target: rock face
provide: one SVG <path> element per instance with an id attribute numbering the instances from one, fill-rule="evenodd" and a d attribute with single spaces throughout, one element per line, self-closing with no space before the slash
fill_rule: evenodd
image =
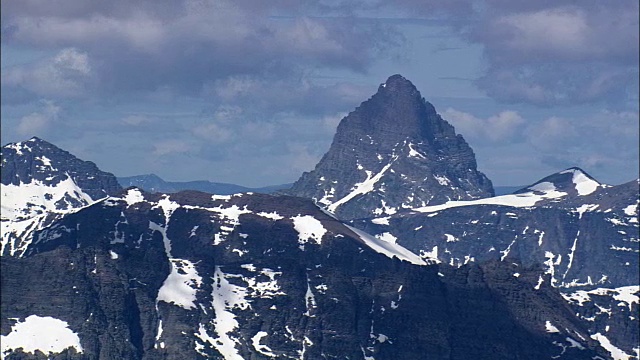
<path id="1" fill-rule="evenodd" d="M 435 260 L 456 266 L 469 261 L 514 260 L 528 266 L 544 264 L 555 285 L 561 287 L 591 286 L 597 283 L 620 286 L 640 284 L 639 273 L 629 270 L 638 267 L 638 192 L 637 181 L 615 186 L 602 185 L 580 169 L 572 168 L 548 177 L 513 194 L 470 201 L 454 201 L 439 205 L 416 208 L 398 214 L 352 222 L 355 226 L 379 237 L 391 239 L 415 252 L 432 252 Z M 566 181 L 556 180 L 567 175 Z"/>
<path id="2" fill-rule="evenodd" d="M 433 106 L 425 101 L 412 83 L 399 75 L 394 75 L 378 88 L 378 92 L 348 115 L 340 122 L 331 147 L 313 171 L 304 173 L 287 193 L 293 195 L 310 198 L 334 213 L 341 219 L 354 219 L 394 213 L 404 208 L 439 204 L 451 200 L 469 200 L 493 196 L 492 183 L 485 175 L 478 171 L 474 153 L 461 135 L 457 135 L 453 127 L 439 116 Z"/>
<path id="3" fill-rule="evenodd" d="M 352 224 L 382 239 L 397 243 L 417 253 L 430 256 L 433 261 L 459 266 L 472 262 L 482 263 L 495 260 L 530 266 L 540 265 L 542 269 L 537 286 L 547 281 L 560 290 L 588 325 L 592 336 L 603 337 L 627 354 L 633 354 L 638 342 L 638 321 L 640 286 L 639 261 L 638 180 L 615 186 L 602 185 L 579 168 L 571 168 L 547 177 L 513 194 L 471 201 L 461 201 L 412 209 L 394 215 L 356 221 Z"/>
<path id="4" fill-rule="evenodd" d="M 87 205 L 66 211 L 46 208 L 46 212 L 31 219 L 40 219 L 54 213 L 50 220 L 32 223 L 15 218 L 2 222 L 17 229 L 26 223 L 26 231 L 13 231 L 9 242 L 3 232 L 3 250 L 0 260 L 1 293 L 0 310 L 0 351 L 5 359 L 320 359 L 515 359 L 561 359 L 608 358 L 607 351 L 598 345 L 547 276 L 538 287 L 540 268 L 495 261 L 459 267 L 429 263 L 430 255 L 418 256 L 402 246 L 377 239 L 338 220 L 318 208 L 312 201 L 290 196 L 248 195 L 223 196 L 191 191 L 172 194 L 151 194 L 132 188 L 97 201 L 87 196 Z M 37 170 L 67 173 L 67 168 L 57 165 Z M 53 156 L 45 153 L 40 158 L 53 161 Z M 45 198 L 48 192 L 28 192 Z"/>
<path id="5" fill-rule="evenodd" d="M 109 198 L 66 216 L 37 234 L 22 257 L 2 257 L 2 351 L 11 359 L 25 355 L 19 348 L 24 324 L 34 316 L 64 321 L 78 340 L 78 347 L 69 346 L 54 356 L 67 359 L 171 359 L 198 358 L 229 359 L 274 358 L 316 359 L 320 358 L 381 359 L 540 359 L 544 358 L 579 359 L 606 356 L 555 289 L 545 284 L 536 291 L 537 271 L 502 262 L 469 265 L 459 269 L 445 265 L 429 265 L 397 245 L 382 243 L 350 228 L 321 211 L 310 201 L 286 196 L 250 195 L 222 197 L 192 192 L 155 196 L 131 189 L 117 197 Z M 46 358 L 45 353 L 32 358 Z"/>
<path id="6" fill-rule="evenodd" d="M 27 141 L 4 145 L 1 151 L 2 165 L 0 190 L 2 206 L 1 217 L 1 225 L 0 255 L 18 256 L 25 251 L 34 231 L 44 228 L 65 214 L 86 206 L 97 200 L 118 193 L 121 189 L 114 175 L 100 170 L 94 163 L 81 160 L 67 152 L 41 139 L 35 137 Z"/>

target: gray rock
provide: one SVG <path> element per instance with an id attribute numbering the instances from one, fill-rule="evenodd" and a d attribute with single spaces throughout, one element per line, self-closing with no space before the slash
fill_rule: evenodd
<path id="1" fill-rule="evenodd" d="M 353 219 L 395 212 L 405 208 L 443 203 L 449 200 L 466 200 L 488 197 L 494 194 L 491 182 L 485 175 L 478 171 L 474 153 L 460 134 L 456 134 L 452 126 L 438 115 L 433 106 L 424 99 L 412 83 L 400 75 L 394 75 L 378 88 L 378 92 L 340 121 L 331 147 L 312 171 L 304 173 L 286 194 L 310 198 L 329 209 L 342 219 Z"/>

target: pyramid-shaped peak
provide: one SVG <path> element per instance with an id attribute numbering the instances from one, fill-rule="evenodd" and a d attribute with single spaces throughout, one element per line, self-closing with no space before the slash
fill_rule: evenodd
<path id="1" fill-rule="evenodd" d="M 69 178 L 85 193 L 94 200 L 117 193 L 121 188 L 113 174 L 102 171 L 92 162 L 83 160 L 49 142 L 37 137 L 33 137 L 25 141 L 10 143 L 2 147 L 2 158 L 0 182 L 4 185 L 12 185 L 16 187 L 38 185 L 49 187 L 56 186 Z"/>
<path id="2" fill-rule="evenodd" d="M 572 193 L 579 195 L 587 195 L 592 193 L 603 185 L 579 167 L 572 167 L 550 175 L 527 187 L 516 192 L 517 193 L 523 193 L 533 191 L 547 192 L 550 191 L 562 191 Z"/>
<path id="3" fill-rule="evenodd" d="M 559 174 L 568 174 L 570 173 L 574 175 L 575 176 L 579 176 L 583 175 L 595 181 L 595 179 L 582 169 L 578 167 L 571 167 L 559 172 Z"/>
<path id="4" fill-rule="evenodd" d="M 391 75 L 386 81 L 385 84 L 389 85 L 390 86 L 394 85 L 395 86 L 413 86 L 413 84 L 407 79 L 403 76 L 399 74 L 393 74 L 395 75 Z"/>
<path id="5" fill-rule="evenodd" d="M 412 94 L 419 94 L 414 84 L 400 74 L 396 74 L 389 77 L 384 83 L 379 86 L 379 91 L 407 93 Z"/>
<path id="6" fill-rule="evenodd" d="M 312 172 L 305 173 L 289 190 L 289 194 L 313 199 L 343 219 L 362 218 L 379 215 L 383 213 L 392 214 L 402 209 L 444 203 L 451 200 L 468 200 L 491 196 L 494 194 L 491 182 L 485 175 L 478 171 L 474 153 L 462 136 L 455 133 L 454 127 L 441 117 L 432 105 L 423 99 L 416 87 L 401 75 L 397 74 L 388 78 L 373 96 L 362 103 L 339 123 L 331 147 Z"/>

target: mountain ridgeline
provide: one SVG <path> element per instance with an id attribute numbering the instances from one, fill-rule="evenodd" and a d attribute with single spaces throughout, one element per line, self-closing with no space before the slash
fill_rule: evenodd
<path id="1" fill-rule="evenodd" d="M 171 184 L 150 176 L 129 179 L 147 190 L 119 185 L 115 177 L 39 138 L 2 146 L 2 201 L 0 353 L 3 359 L 350 359 L 367 360 L 408 359 L 638 359 L 639 281 L 638 180 L 615 186 L 602 184 L 579 168 L 568 168 L 509 194 L 495 196 L 491 181 L 478 170 L 472 149 L 403 76 L 394 75 L 379 87 L 378 92 L 342 120 L 329 150 L 312 172 L 304 173 L 292 188 L 275 195 L 248 193 L 229 195 L 195 191 L 168 191 L 170 186 L 219 186 L 234 192 L 230 184 Z"/>
<path id="2" fill-rule="evenodd" d="M 166 181 L 154 174 L 149 174 L 126 177 L 118 177 L 117 179 L 120 185 L 124 188 L 134 186 L 149 192 L 174 193 L 186 190 L 192 190 L 222 195 L 229 195 L 244 192 L 251 192 L 268 194 L 291 187 L 292 184 L 284 184 L 255 188 L 251 188 L 233 184 L 204 181 L 190 181 L 180 182 Z"/>

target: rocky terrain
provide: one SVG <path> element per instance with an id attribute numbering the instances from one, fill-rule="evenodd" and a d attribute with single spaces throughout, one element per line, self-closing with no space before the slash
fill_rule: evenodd
<path id="1" fill-rule="evenodd" d="M 332 146 L 313 171 L 303 174 L 293 187 L 279 195 L 249 194 L 222 195 L 188 190 L 171 194 L 120 187 L 115 177 L 37 137 L 2 147 L 2 199 L 0 355 L 6 359 L 378 359 L 638 359 L 639 283 L 638 180 L 615 186 L 602 184 L 578 167 L 560 171 L 510 194 L 495 196 L 491 183 L 478 169 L 472 149 L 404 77 L 394 75 L 381 85 L 377 93 L 341 121 Z"/>
<path id="2" fill-rule="evenodd" d="M 554 288 L 546 285 L 534 291 L 536 272 L 507 263 L 495 262 L 458 268 L 430 264 L 398 245 L 387 243 L 349 227 L 317 208 L 312 202 L 298 198 L 261 195 L 220 196 L 191 192 L 168 195 L 143 193 L 131 188 L 117 197 L 109 197 L 62 218 L 37 233 L 21 257 L 2 257 L 2 352 L 9 358 L 153 359 L 215 358 L 226 359 L 279 358 L 421 359 L 426 354 L 435 359 L 551 358 L 574 359 L 606 355 Z M 28 341 L 28 335 L 43 336 L 37 322 L 47 322 L 56 330 L 58 349 Z"/>
<path id="3" fill-rule="evenodd" d="M 377 93 L 341 121 L 330 149 L 311 172 L 303 174 L 289 193 L 310 198 L 326 210 L 384 241 L 401 245 L 433 262 L 457 267 L 476 262 L 500 261 L 542 268 L 536 287 L 548 281 L 562 292 L 596 337 L 620 358 L 640 357 L 638 298 L 640 294 L 638 209 L 639 195 L 638 180 L 615 186 L 600 183 L 580 168 L 570 168 L 548 176 L 511 194 L 492 196 L 491 182 L 479 171 L 472 151 L 448 123 L 439 117 L 431 105 L 422 98 L 410 82 L 395 74 L 381 85 Z M 580 295 L 585 301 L 574 301 Z"/>

